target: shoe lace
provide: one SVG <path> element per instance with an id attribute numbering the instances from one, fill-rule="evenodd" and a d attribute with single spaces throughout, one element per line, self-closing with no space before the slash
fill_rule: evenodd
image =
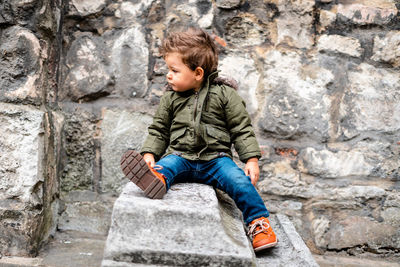
<path id="1" fill-rule="evenodd" d="M 263 232 L 267 234 L 268 234 L 268 231 L 267 231 L 270 227 L 269 223 L 264 220 L 265 219 L 260 219 L 251 224 L 247 234 L 249 236 L 252 238 L 256 236 L 258 234 Z"/>
<path id="2" fill-rule="evenodd" d="M 153 170 L 157 170 L 155 171 L 159 170 L 162 170 L 164 168 L 160 165 L 154 165 Z"/>

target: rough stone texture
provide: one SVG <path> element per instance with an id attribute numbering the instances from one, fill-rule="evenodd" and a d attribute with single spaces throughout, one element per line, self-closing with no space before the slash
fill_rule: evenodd
<path id="1" fill-rule="evenodd" d="M 86 34 L 79 37 L 73 42 L 69 51 L 66 57 L 66 65 L 68 69 L 64 83 L 63 89 L 60 95 L 63 100 L 68 97 L 75 101 L 97 98 L 103 95 L 108 95 L 110 90 L 108 86 L 112 81 L 112 79 L 107 71 L 106 67 L 103 62 L 105 60 L 103 55 L 102 48 L 95 37 L 90 34 Z"/>
<path id="2" fill-rule="evenodd" d="M 228 219 L 231 225 L 227 227 L 223 225 L 223 213 L 220 213 L 217 199 L 214 190 L 209 186 L 194 184 L 188 184 L 176 185 L 166 194 L 162 200 L 153 200 L 146 198 L 141 190 L 132 183 L 128 183 L 114 205 L 111 228 L 107 240 L 102 266 L 117 266 L 121 263 L 159 264 L 181 266 L 193 266 L 210 265 L 227 266 L 231 265 L 252 266 L 255 260 L 252 250 L 245 234 L 241 221 L 233 217 Z M 241 235 L 235 234 L 236 231 L 241 231 Z"/>
<path id="3" fill-rule="evenodd" d="M 391 22 L 396 16 L 399 10 L 396 8 L 395 1 L 390 0 L 372 1 L 360 1 L 355 1 L 345 2 L 345 4 L 339 4 L 337 12 L 340 17 L 342 17 L 342 20 L 348 20 L 352 23 L 362 25 L 370 24 L 385 25 Z"/>
<path id="4" fill-rule="evenodd" d="M 128 183 L 115 203 L 113 211 L 112 224 L 107 241 L 102 266 L 181 266 L 255 266 L 314 266 L 318 266 L 301 238 L 288 218 L 284 215 L 271 215 L 270 221 L 279 238 L 278 247 L 259 253 L 255 257 L 248 239 L 244 232 L 241 214 L 231 199 L 223 191 L 216 190 L 217 195 L 210 186 L 195 184 L 186 184 L 174 185 L 162 200 L 152 200 L 144 197 L 143 193 L 132 183 Z"/>
<path id="5" fill-rule="evenodd" d="M 145 35 L 141 32 L 140 27 L 133 27 L 122 32 L 115 40 L 111 49 L 111 61 L 115 78 L 115 90 L 114 94 L 124 97 L 144 97 L 147 91 L 148 83 L 147 71 L 148 69 L 148 57 L 149 55 L 148 46 L 145 40 Z"/>
<path id="6" fill-rule="evenodd" d="M 46 212 L 47 205 L 44 201 L 46 178 L 44 148 L 45 136 L 44 128 L 45 112 L 29 107 L 0 103 L 0 147 L 1 151 L 0 160 L 0 203 L 1 201 L 0 218 L 1 223 L 0 230 L 1 239 L 0 242 L 0 253 L 6 255 L 28 255 L 37 251 L 41 241 L 40 237 L 48 234 L 49 229 L 44 226 L 47 220 L 43 216 Z"/>
<path id="7" fill-rule="evenodd" d="M 42 70 L 42 64 L 41 53 L 45 53 L 41 48 L 38 38 L 30 31 L 18 26 L 13 26 L 1 32 L 0 37 L 0 88 L 2 88 L 0 95 L 0 100 L 17 101 L 30 100 L 28 101 L 36 102 L 41 101 L 42 93 L 38 85 L 39 80 Z"/>
<path id="8" fill-rule="evenodd" d="M 298 48 L 310 48 L 314 43 L 312 32 L 314 16 L 312 12 L 316 1 L 311 0 L 299 1 L 278 0 L 270 2 L 275 2 L 280 13 L 280 16 L 276 19 L 277 37 L 276 44 L 286 45 Z"/>
<path id="9" fill-rule="evenodd" d="M 258 253 L 257 254 L 257 262 L 258 266 L 298 266 L 317 267 L 319 266 L 315 261 L 309 250 L 306 246 L 287 216 L 279 214 L 271 215 L 269 219 L 274 230 L 278 237 L 279 242 L 277 247 L 273 249 Z"/>
<path id="10" fill-rule="evenodd" d="M 241 1 L 239 0 L 217 0 L 216 3 L 217 7 L 222 8 L 230 9 L 235 8 L 239 6 Z"/>
<path id="11" fill-rule="evenodd" d="M 95 162 L 95 146 L 96 118 L 83 110 L 78 109 L 74 114 L 66 114 L 65 124 L 63 133 L 64 145 L 64 152 L 66 156 L 64 159 L 64 166 L 60 183 L 60 190 L 66 192 L 76 190 L 91 190 L 95 189 L 95 183 L 93 179 L 93 170 Z"/>
<path id="12" fill-rule="evenodd" d="M 109 141 L 118 130 L 111 131 L 101 129 L 102 110 L 123 110 L 149 118 L 154 112 L 164 89 L 166 68 L 157 48 L 167 32 L 182 29 L 189 25 L 198 25 L 226 41 L 227 47 L 220 46 L 220 69 L 237 79 L 240 84 L 239 93 L 245 98 L 264 156 L 260 162 L 262 171 L 259 186 L 268 208 L 288 215 L 309 247 L 316 253 L 335 253 L 371 257 L 393 257 L 399 254 L 399 237 L 391 231 L 398 226 L 400 212 L 398 202 L 400 172 L 399 95 L 399 2 L 392 0 L 351 1 L 315 0 L 241 0 L 212 1 L 196 0 L 166 1 L 162 0 L 120 1 L 2 0 L 0 4 L 0 101 L 24 106 L 32 104 L 44 112 L 43 127 L 43 212 L 36 216 L 43 218 L 43 229 L 54 229 L 43 232 L 43 237 L 31 236 L 31 240 L 44 240 L 56 227 L 58 211 L 72 213 L 73 204 L 61 205 L 70 191 L 85 190 L 101 193 L 102 174 L 119 172 L 116 162 L 118 152 L 112 152 L 112 145 L 123 151 L 124 141 L 115 143 Z M 379 226 L 387 231 L 376 231 L 377 235 L 368 242 L 352 234 L 353 224 L 345 219 L 350 216 L 359 223 L 359 229 L 374 230 Z M 145 129 L 139 134 L 126 132 L 122 136 L 139 148 Z M 106 190 L 118 193 L 121 177 L 118 173 L 108 183 Z M 133 118 L 133 125 L 142 125 L 141 118 Z M 334 236 L 346 233 L 346 241 Z M 65 128 L 62 120 L 65 115 Z"/>
<path id="13" fill-rule="evenodd" d="M 105 235 L 95 234 L 85 232 L 73 231 L 64 231 L 60 232 L 57 232 L 54 237 L 49 243 L 41 252 L 38 256 L 41 258 L 40 267 L 77 267 L 100 266 L 102 260 L 106 237 Z M 26 265 L 31 267 L 36 265 Z"/>
<path id="14" fill-rule="evenodd" d="M 366 63 L 361 63 L 355 70 L 348 73 L 349 85 L 340 108 L 341 121 L 344 122 L 342 127 L 343 135 L 349 138 L 353 137 L 364 131 L 372 131 L 395 132 L 399 130 L 400 126 L 400 108 L 399 95 L 400 73 L 396 70 L 376 68 Z"/>
<path id="15" fill-rule="evenodd" d="M 109 230 L 112 207 L 114 199 L 110 197 L 97 194 L 92 191 L 72 191 L 63 197 L 60 210 L 62 211 L 58 224 L 58 230 L 63 231 L 75 231 L 102 235 L 106 236 Z"/>
<path id="16" fill-rule="evenodd" d="M 400 66 L 400 31 L 390 31 L 382 38 L 375 36 L 374 41 L 373 55 L 371 59 L 378 61 L 392 64 L 395 68 Z"/>
<path id="17" fill-rule="evenodd" d="M 346 37 L 338 35 L 321 35 L 318 41 L 317 47 L 319 51 L 331 52 L 338 53 L 342 53 L 354 57 L 359 57 L 362 55 L 363 51 L 358 40 L 358 39 Z"/>
<path id="18" fill-rule="evenodd" d="M 228 56 L 220 60 L 219 64 L 219 68 L 221 71 L 221 76 L 231 77 L 237 80 L 239 88 L 238 87 L 238 92 L 246 102 L 246 108 L 250 114 L 255 114 L 258 108 L 257 94 L 256 93 L 258 85 L 260 79 L 260 75 L 257 70 L 254 66 L 254 61 L 249 54 L 246 54 L 242 56 Z M 238 65 L 242 66 L 239 70 L 237 67 Z"/>
<path id="19" fill-rule="evenodd" d="M 73 15 L 86 16 L 91 15 L 97 13 L 102 10 L 105 6 L 106 5 L 106 1 L 105 0 L 99 1 L 95 0 L 91 0 L 87 1 L 87 0 L 83 1 L 79 0 L 71 0 L 69 3 L 69 15 Z"/>
<path id="20" fill-rule="evenodd" d="M 103 111 L 103 119 L 100 126 L 102 133 L 101 141 L 102 163 L 102 178 L 100 187 L 102 192 L 120 192 L 123 186 L 128 180 L 125 179 L 120 167 L 120 160 L 123 153 L 129 148 L 139 150 L 147 134 L 146 130 L 152 121 L 152 119 L 149 115 L 134 112 L 130 112 L 126 110 L 107 110 L 109 109 Z"/>
<path id="21" fill-rule="evenodd" d="M 291 139 L 305 136 L 311 136 L 317 140 L 323 140 L 328 138 L 329 125 L 328 123 L 329 117 L 328 110 L 330 106 L 330 99 L 326 97 L 326 87 L 334 78 L 332 74 L 329 70 L 322 68 L 315 62 L 311 62 L 303 65 L 299 54 L 293 52 L 283 53 L 276 51 L 272 51 L 265 55 L 264 88 L 265 98 L 261 117 L 258 122 L 260 129 L 267 133 L 280 138 L 287 139 Z"/>
<path id="22" fill-rule="evenodd" d="M 72 43 L 67 55 L 64 70 L 66 76 L 63 85 L 63 89 L 60 94 L 61 99 L 70 99 L 73 101 L 88 101 L 109 95 L 116 95 L 122 97 L 142 97 L 146 95 L 148 79 L 147 75 L 148 65 L 148 47 L 140 26 L 132 26 L 119 32 L 107 32 L 101 38 L 90 33 L 79 34 Z"/>
<path id="23" fill-rule="evenodd" d="M 374 166 L 368 163 L 364 157 L 364 153 L 356 151 L 346 152 L 342 151 L 335 153 L 326 150 L 322 151 L 317 151 L 312 148 L 308 148 L 302 151 L 303 155 L 301 155 L 302 164 L 304 168 L 303 172 L 311 174 L 315 176 L 330 177 L 362 176 L 367 176 L 371 174 L 374 168 Z"/>

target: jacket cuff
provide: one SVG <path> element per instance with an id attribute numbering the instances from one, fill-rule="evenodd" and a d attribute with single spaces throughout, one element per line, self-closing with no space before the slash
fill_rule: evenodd
<path id="1" fill-rule="evenodd" d="M 239 155 L 239 159 L 244 163 L 246 163 L 248 159 L 252 158 L 256 158 L 260 159 L 261 157 L 261 153 L 257 151 L 253 151 L 255 152 L 248 152 L 244 154 Z"/>

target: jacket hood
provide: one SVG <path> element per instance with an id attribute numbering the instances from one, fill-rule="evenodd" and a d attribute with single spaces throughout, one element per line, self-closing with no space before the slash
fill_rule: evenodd
<path id="1" fill-rule="evenodd" d="M 238 89 L 238 84 L 236 80 L 234 78 L 230 77 L 223 77 L 219 76 L 213 80 L 213 83 L 219 85 L 225 85 L 229 86 L 233 88 L 237 91 Z"/>

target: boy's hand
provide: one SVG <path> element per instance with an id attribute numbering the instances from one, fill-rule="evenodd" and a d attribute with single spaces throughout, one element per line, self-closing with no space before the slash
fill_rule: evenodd
<path id="1" fill-rule="evenodd" d="M 246 164 L 245 167 L 245 174 L 248 176 L 250 176 L 251 182 L 255 186 L 259 178 L 259 176 L 260 170 L 259 172 L 258 158 L 251 158 L 249 159 L 248 159 Z"/>
<path id="2" fill-rule="evenodd" d="M 154 167 L 155 166 L 155 162 L 154 155 L 150 153 L 145 153 L 143 156 L 144 161 L 151 167 Z"/>

